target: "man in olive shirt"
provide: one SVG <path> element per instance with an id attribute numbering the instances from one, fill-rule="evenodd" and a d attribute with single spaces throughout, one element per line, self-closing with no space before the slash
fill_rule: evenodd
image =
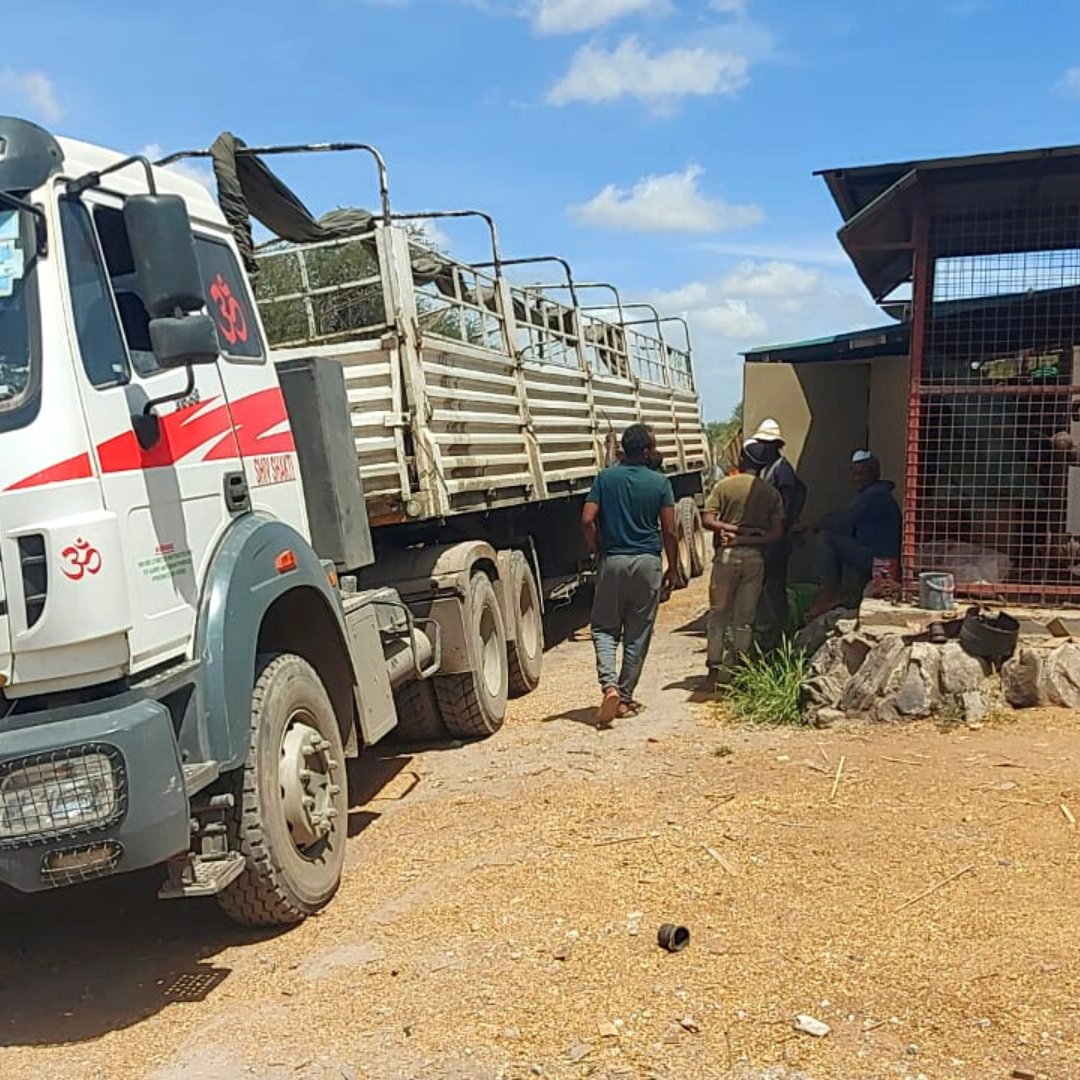
<path id="1" fill-rule="evenodd" d="M 592 615 L 592 630 L 602 701 L 597 717 L 598 726 L 607 728 L 616 717 L 631 714 L 635 704 L 633 696 L 648 652 L 663 585 L 680 588 L 673 494 L 670 481 L 654 467 L 659 462 L 654 435 L 648 427 L 637 423 L 627 428 L 622 437 L 623 460 L 598 474 L 583 508 L 582 523 L 587 550 L 600 556 Z M 666 583 L 662 571 L 661 550 L 667 551 L 669 569 Z M 623 649 L 621 670 L 616 674 L 617 652 L 620 641 Z"/>
<path id="2" fill-rule="evenodd" d="M 718 672 L 730 668 L 726 661 L 731 653 L 735 663 L 752 648 L 756 612 L 764 580 L 765 565 L 763 551 L 782 537 L 784 522 L 784 503 L 776 489 L 756 475 L 766 463 L 763 450 L 754 444 L 747 444 L 740 456 L 740 474 L 720 480 L 706 500 L 703 522 L 705 528 L 713 533 L 716 551 L 710 583 L 710 609 L 707 625 L 709 671 Z"/>

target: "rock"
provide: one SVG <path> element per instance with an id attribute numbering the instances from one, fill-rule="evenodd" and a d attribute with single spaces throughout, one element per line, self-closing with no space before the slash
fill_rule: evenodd
<path id="1" fill-rule="evenodd" d="M 931 715 L 940 700 L 939 686 L 941 662 L 941 651 L 930 643 L 919 642 L 912 646 L 907 668 L 895 695 L 894 704 L 900 715 L 907 717 L 925 717 Z"/>
<path id="2" fill-rule="evenodd" d="M 805 683 L 803 689 L 809 703 L 813 706 L 828 708 L 833 708 L 841 701 L 845 688 L 845 684 L 827 675 L 817 675 L 809 678 Z"/>
<path id="3" fill-rule="evenodd" d="M 965 652 L 957 641 L 949 641 L 941 648 L 941 691 L 948 696 L 957 696 L 980 689 L 989 673 L 989 665 L 983 660 L 972 656 Z"/>
<path id="4" fill-rule="evenodd" d="M 591 1044 L 578 1042 L 571 1045 L 567 1050 L 565 1055 L 567 1060 L 573 1063 L 581 1062 L 593 1052 L 593 1048 Z"/>
<path id="5" fill-rule="evenodd" d="M 906 650 L 902 636 L 890 634 L 871 650 L 857 673 L 849 683 L 839 705 L 847 714 L 868 712 L 876 703 L 877 699 L 898 666 L 902 657 L 906 658 Z"/>
<path id="6" fill-rule="evenodd" d="M 795 647 L 809 656 L 814 656 L 825 644 L 828 639 L 836 634 L 837 625 L 843 620 L 857 618 L 857 612 L 841 609 L 837 609 L 820 617 L 796 633 L 793 642 Z"/>
<path id="7" fill-rule="evenodd" d="M 805 1014 L 801 1014 L 795 1017 L 795 1029 L 817 1038 L 821 1038 L 827 1036 L 831 1030 L 827 1024 L 811 1016 Z"/>
<path id="8" fill-rule="evenodd" d="M 883 701 L 878 703 L 873 712 L 873 719 L 880 723 L 895 723 L 902 719 L 893 701 Z"/>
<path id="9" fill-rule="evenodd" d="M 989 708 L 986 698 L 981 691 L 972 690 L 960 694 L 960 701 L 965 721 L 967 724 L 979 723 L 986 718 Z"/>
<path id="10" fill-rule="evenodd" d="M 600 1036 L 604 1038 L 619 1038 L 619 1029 L 614 1023 L 605 1022 L 598 1025 L 598 1031 Z"/>
<path id="11" fill-rule="evenodd" d="M 1080 708 L 1080 645 L 1070 642 L 1057 647 L 1047 658 L 1043 667 L 1041 682 L 1041 697 L 1050 704 L 1073 709 Z"/>
<path id="12" fill-rule="evenodd" d="M 1001 673 L 1002 687 L 1007 702 L 1014 708 L 1025 708 L 1034 707 L 1042 703 L 1042 689 L 1043 657 L 1039 652 L 1029 647 L 1022 647 L 1003 665 Z"/>
<path id="13" fill-rule="evenodd" d="M 818 708 L 813 714 L 811 721 L 813 726 L 817 728 L 828 728 L 847 719 L 845 713 L 837 708 L 826 708 Z"/>

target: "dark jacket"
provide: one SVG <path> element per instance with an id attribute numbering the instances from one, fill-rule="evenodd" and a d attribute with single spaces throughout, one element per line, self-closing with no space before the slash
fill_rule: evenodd
<path id="1" fill-rule="evenodd" d="M 858 543 L 868 549 L 873 558 L 899 558 L 901 550 L 901 513 L 892 493 L 895 486 L 891 481 L 877 481 L 856 494 L 847 508 L 828 516 L 823 523 L 823 527 L 833 534 L 853 537 Z"/>

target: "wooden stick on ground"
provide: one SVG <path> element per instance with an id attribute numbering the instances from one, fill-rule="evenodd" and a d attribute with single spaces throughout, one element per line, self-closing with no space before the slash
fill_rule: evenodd
<path id="1" fill-rule="evenodd" d="M 831 801 L 835 798 L 841 778 L 846 760 L 846 756 L 841 755 L 836 772 L 829 799 Z"/>
<path id="2" fill-rule="evenodd" d="M 728 860 L 712 847 L 706 844 L 702 844 L 704 849 L 728 874 L 735 875 L 736 873 L 734 866 Z"/>
<path id="3" fill-rule="evenodd" d="M 1077 823 L 1076 818 L 1067 805 L 1063 803 L 1060 805 L 1060 809 L 1070 826 L 1075 828 Z"/>
<path id="4" fill-rule="evenodd" d="M 611 838 L 595 841 L 593 846 L 605 846 L 640 841 L 648 839 L 648 834 Z"/>
<path id="5" fill-rule="evenodd" d="M 894 914 L 898 913 L 936 892 L 948 884 L 969 872 L 975 869 L 974 864 L 969 864 L 948 877 L 926 889 L 921 893 L 907 901 L 894 910 Z"/>

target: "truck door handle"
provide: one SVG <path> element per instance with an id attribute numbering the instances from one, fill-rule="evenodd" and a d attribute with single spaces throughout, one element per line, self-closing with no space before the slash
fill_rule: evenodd
<path id="1" fill-rule="evenodd" d="M 245 475 L 242 471 L 225 473 L 223 484 L 226 506 L 230 513 L 241 513 L 249 511 L 251 507 L 250 495 Z"/>

